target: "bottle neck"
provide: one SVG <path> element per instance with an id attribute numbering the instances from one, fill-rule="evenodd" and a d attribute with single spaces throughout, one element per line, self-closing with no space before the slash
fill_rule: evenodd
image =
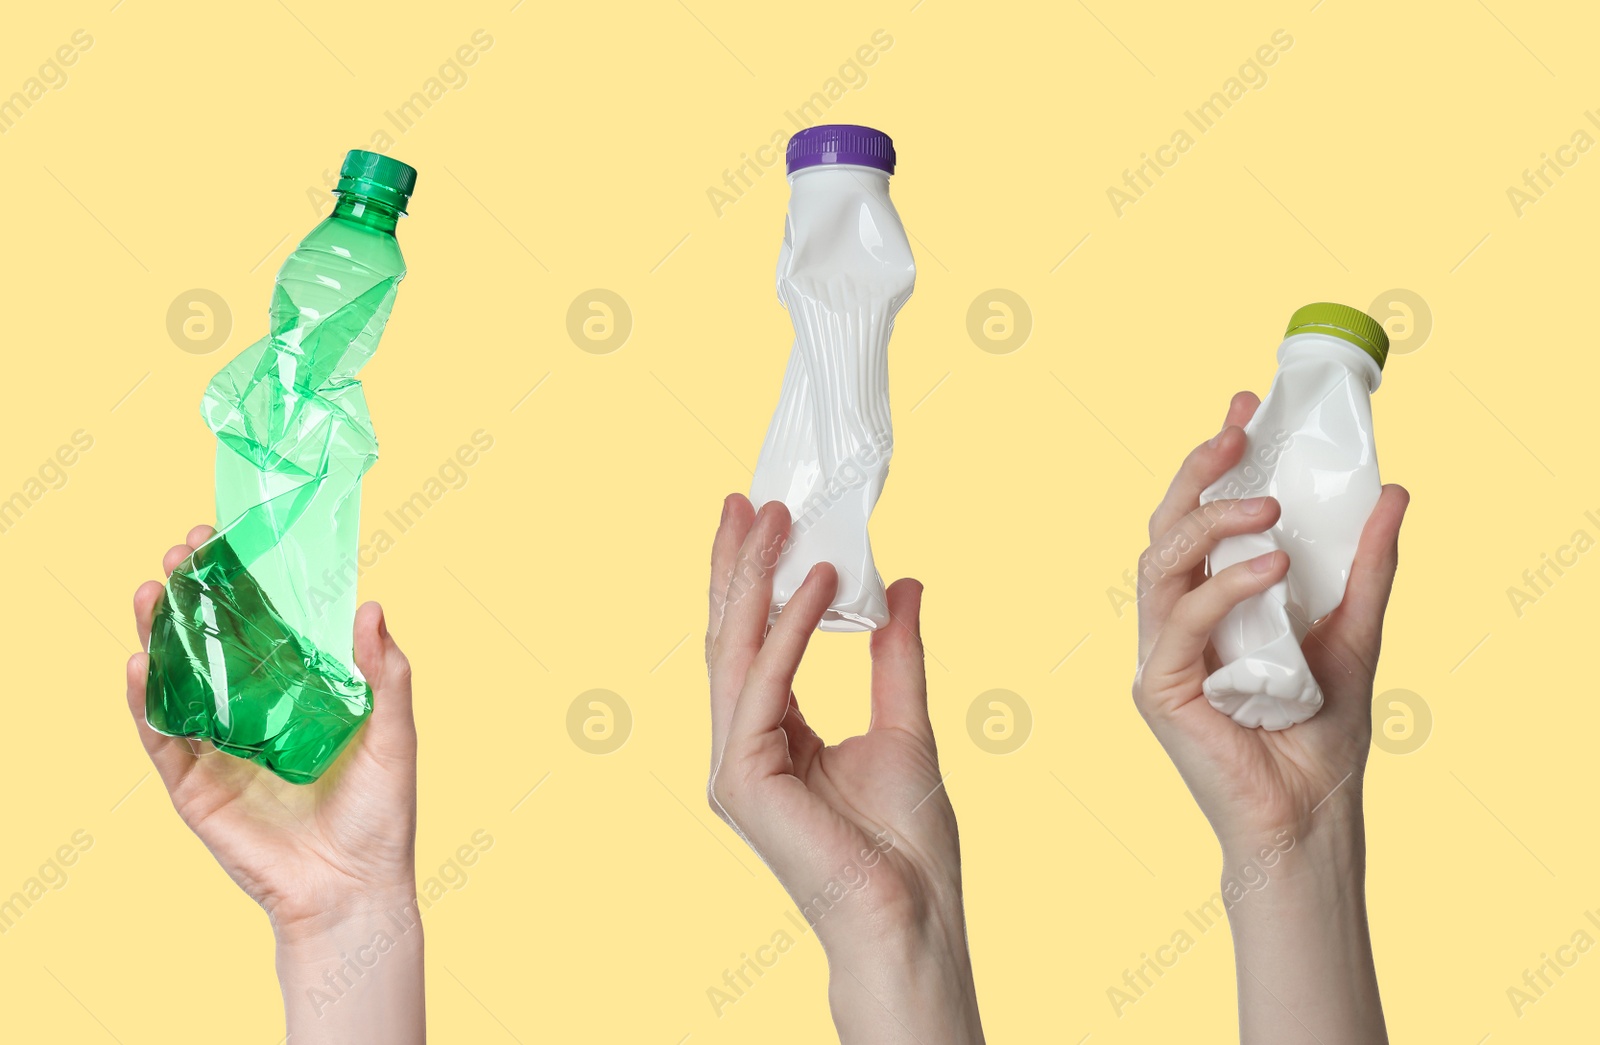
<path id="1" fill-rule="evenodd" d="M 837 177 L 848 174 L 860 180 L 863 176 L 886 185 L 890 177 L 887 172 L 879 168 L 853 164 L 826 163 L 808 166 L 787 176 L 791 185 L 803 179 L 830 175 Z"/>
<path id="2" fill-rule="evenodd" d="M 1317 362 L 1334 361 L 1354 373 L 1365 383 L 1369 393 L 1375 392 L 1381 382 L 1382 372 L 1373 357 L 1363 349 L 1343 339 L 1320 333 L 1301 333 L 1290 336 L 1281 343 L 1277 356 L 1280 366 L 1303 360 Z"/>
<path id="3" fill-rule="evenodd" d="M 792 199 L 804 196 L 831 196 L 844 192 L 852 195 L 865 194 L 884 201 L 888 201 L 890 174 L 878 168 L 848 164 L 818 164 L 798 171 L 788 176 Z"/>
<path id="4" fill-rule="evenodd" d="M 399 213 L 382 204 L 357 194 L 346 193 L 337 195 L 333 218 L 358 224 L 376 231 L 391 234 L 396 231 Z"/>

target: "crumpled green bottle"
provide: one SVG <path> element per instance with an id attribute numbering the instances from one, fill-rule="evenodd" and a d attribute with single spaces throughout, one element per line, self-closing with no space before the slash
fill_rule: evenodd
<path id="1" fill-rule="evenodd" d="M 215 476 L 219 532 L 174 570 L 156 610 L 151 637 L 146 715 L 160 733 L 209 740 L 222 752 L 255 761 L 295 784 L 313 782 L 332 764 L 369 715 L 373 696 L 352 658 L 361 478 L 377 458 L 377 445 L 361 384 L 355 376 L 377 347 L 406 267 L 394 233 L 415 184 L 416 170 L 387 156 L 350 151 L 341 169 L 334 211 L 302 241 L 278 272 L 270 311 L 271 333 L 242 352 L 214 377 L 202 400 L 202 414 L 219 441 Z"/>

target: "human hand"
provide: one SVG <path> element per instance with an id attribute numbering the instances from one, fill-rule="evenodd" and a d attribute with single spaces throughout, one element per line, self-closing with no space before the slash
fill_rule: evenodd
<path id="1" fill-rule="evenodd" d="M 1242 458 L 1248 444 L 1243 429 L 1260 403 L 1253 393 L 1235 395 L 1221 433 L 1189 454 L 1150 522 L 1150 545 L 1139 561 L 1139 664 L 1133 688 L 1135 703 L 1184 779 L 1217 835 L 1224 855 L 1220 898 L 1234 932 L 1242 1042 L 1348 1042 L 1366 1045 L 1387 1040 L 1364 902 L 1365 843 L 1361 783 L 1370 745 L 1372 692 L 1384 617 L 1398 562 L 1398 533 L 1410 497 L 1400 486 L 1385 486 L 1361 536 L 1342 603 L 1311 629 L 1301 648 L 1326 700 L 1320 714 L 1280 732 L 1244 727 L 1210 706 L 1201 683 L 1218 666 L 1209 635 L 1232 607 L 1282 579 L 1290 568 L 1287 554 L 1279 550 L 1206 576 L 1205 558 L 1223 536 L 1264 531 L 1278 519 L 1280 508 L 1270 497 L 1200 507 L 1200 493 Z"/>
<path id="2" fill-rule="evenodd" d="M 422 1041 L 422 932 L 415 901 L 416 745 L 409 663 L 388 631 L 381 606 L 369 602 L 358 610 L 354 628 L 355 661 L 374 692 L 371 718 L 330 771 L 310 785 L 291 785 L 260 765 L 219 752 L 211 744 L 158 734 L 144 717 L 149 654 L 137 653 L 127 663 L 127 701 L 137 732 L 178 813 L 240 888 L 267 911 L 279 944 L 278 963 L 294 1042 L 353 1040 Z M 324 1019 L 330 1004 L 342 998 L 348 974 L 327 982 L 322 975 L 345 964 L 342 955 L 369 952 L 380 930 L 393 946 L 384 948 L 382 973 L 364 981 L 363 1002 L 337 1006 L 338 1020 Z M 148 646 L 155 608 L 163 593 L 163 584 L 152 579 L 135 591 L 134 606 L 141 647 Z M 197 526 L 163 557 L 167 575 L 216 532 L 210 526 Z M 347 1023 L 358 1032 L 347 1038 L 339 1028 Z"/>
<path id="3" fill-rule="evenodd" d="M 1398 532 L 1410 496 L 1400 486 L 1386 485 L 1364 529 L 1341 605 L 1312 628 L 1302 648 L 1327 701 L 1318 715 L 1282 732 L 1242 727 L 1209 705 L 1200 686 L 1218 664 L 1209 643 L 1212 630 L 1232 607 L 1282 579 L 1289 570 L 1289 556 L 1280 550 L 1206 578 L 1205 558 L 1223 536 L 1264 531 L 1278 520 L 1280 506 L 1270 497 L 1200 507 L 1200 493 L 1242 458 L 1247 442 L 1243 429 L 1260 402 L 1248 391 L 1234 397 L 1221 433 L 1189 454 L 1150 520 L 1150 544 L 1139 563 L 1139 665 L 1134 684 L 1134 701 L 1184 778 L 1226 850 L 1246 851 L 1284 832 L 1297 838 L 1307 835 L 1313 812 L 1337 792 L 1358 802 L 1371 736 L 1370 708 L 1384 615 L 1397 566 Z"/>
<path id="4" fill-rule="evenodd" d="M 887 589 L 891 623 L 871 635 L 871 720 L 867 732 L 829 747 L 806 725 L 791 687 L 809 639 L 835 594 L 838 574 L 829 563 L 815 566 L 768 631 L 774 567 L 790 533 L 790 516 L 781 501 L 755 511 L 746 498 L 728 497 L 713 547 L 707 651 L 713 736 L 708 801 L 768 865 L 811 923 L 830 959 L 833 1014 L 843 1042 L 977 1043 L 982 1039 L 965 931 L 956 817 L 942 784 L 928 708 L 920 626 L 921 584 L 900 580 Z"/>

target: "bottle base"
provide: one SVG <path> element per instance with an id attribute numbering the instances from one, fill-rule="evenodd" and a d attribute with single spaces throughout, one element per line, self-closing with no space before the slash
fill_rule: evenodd
<path id="1" fill-rule="evenodd" d="M 283 620 L 223 535 L 202 546 L 174 571 L 156 608 L 149 647 L 150 659 L 146 697 L 146 719 L 151 728 L 165 735 L 211 742 L 217 750 L 261 765 L 296 785 L 313 782 L 333 764 L 370 714 L 373 696 L 366 682 L 310 643 Z"/>

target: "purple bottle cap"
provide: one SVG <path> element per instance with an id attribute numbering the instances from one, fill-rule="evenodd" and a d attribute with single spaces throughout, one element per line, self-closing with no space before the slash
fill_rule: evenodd
<path id="1" fill-rule="evenodd" d="M 885 133 L 865 126 L 840 124 L 815 126 L 799 131 L 790 138 L 786 152 L 787 174 L 813 166 L 825 164 L 846 164 L 870 167 L 893 174 L 896 156 L 891 138 Z"/>

